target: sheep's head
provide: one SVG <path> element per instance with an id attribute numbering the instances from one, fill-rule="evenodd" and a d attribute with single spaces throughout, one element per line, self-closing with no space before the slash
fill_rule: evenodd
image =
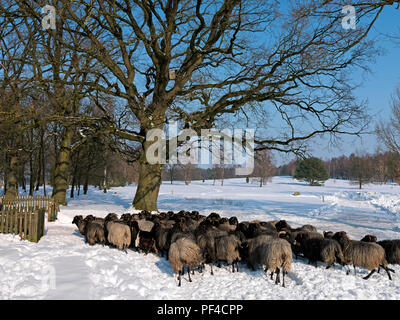
<path id="1" fill-rule="evenodd" d="M 197 211 L 193 211 L 190 213 L 190 217 L 193 219 L 197 220 L 199 217 L 199 212 Z"/>
<path id="2" fill-rule="evenodd" d="M 74 217 L 72 223 L 73 224 L 79 225 L 78 224 L 78 222 L 83 220 L 83 216 L 82 215 L 78 215 Z"/>
<path id="3" fill-rule="evenodd" d="M 323 232 L 324 238 L 332 238 L 334 234 L 332 231 L 326 231 L 328 232 L 324 231 Z"/>
<path id="4" fill-rule="evenodd" d="M 350 240 L 350 239 L 346 233 L 347 232 L 341 231 L 340 232 L 336 232 L 331 238 L 339 242 L 341 244 L 342 248 L 344 244 Z"/>
<path id="5" fill-rule="evenodd" d="M 278 231 L 280 231 L 284 229 L 290 229 L 290 227 L 288 223 L 287 224 L 286 220 L 279 220 L 281 221 L 277 222 L 275 226 Z"/>
<path id="6" fill-rule="evenodd" d="M 239 223 L 237 217 L 233 216 L 234 217 L 229 218 L 229 224 L 232 225 L 238 226 Z"/>
<path id="7" fill-rule="evenodd" d="M 105 218 L 105 222 L 117 220 L 118 218 L 117 214 L 113 213 L 109 213 Z"/>
<path id="8" fill-rule="evenodd" d="M 129 213 L 125 213 L 121 215 L 121 219 L 125 221 L 129 221 L 131 218 L 131 214 Z"/>
<path id="9" fill-rule="evenodd" d="M 241 261 L 246 261 L 248 259 L 249 253 L 249 245 L 248 241 L 243 241 L 239 246 L 238 251 L 239 249 L 239 254 Z"/>
<path id="10" fill-rule="evenodd" d="M 377 241 L 377 237 L 374 235 L 368 235 L 364 236 L 361 240 L 361 241 L 366 242 L 375 242 Z"/>
<path id="11" fill-rule="evenodd" d="M 207 219 L 212 220 L 220 221 L 219 220 L 221 219 L 220 215 L 214 212 L 210 213 L 207 217 Z"/>
<path id="12" fill-rule="evenodd" d="M 92 215 L 87 215 L 84 220 L 84 221 L 89 222 L 95 220 L 95 217 Z"/>
<path id="13" fill-rule="evenodd" d="M 225 224 L 229 223 L 229 222 L 228 218 L 224 217 L 225 218 L 221 218 L 219 222 L 219 224 Z"/>

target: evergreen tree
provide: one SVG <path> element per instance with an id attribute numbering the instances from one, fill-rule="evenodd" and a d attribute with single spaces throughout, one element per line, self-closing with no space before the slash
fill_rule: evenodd
<path id="1" fill-rule="evenodd" d="M 323 163 L 320 159 L 313 157 L 311 158 L 305 159 L 298 162 L 296 168 L 294 178 L 298 180 L 307 181 L 311 185 L 320 185 L 320 182 L 325 182 L 328 178 L 328 172 Z"/>

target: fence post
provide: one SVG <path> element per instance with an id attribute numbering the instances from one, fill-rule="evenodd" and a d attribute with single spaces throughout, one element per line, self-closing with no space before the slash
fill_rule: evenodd
<path id="1" fill-rule="evenodd" d="M 38 241 L 41 237 L 44 236 L 45 232 L 45 210 L 43 209 L 42 208 L 39 212 L 39 223 L 40 229 L 39 227 L 40 232 Z"/>
<path id="2" fill-rule="evenodd" d="M 4 206 L 3 206 L 0 212 L 1 213 L 0 222 L 0 233 L 4 233 L 4 226 L 5 218 L 4 211 L 5 213 L 4 208 Z"/>

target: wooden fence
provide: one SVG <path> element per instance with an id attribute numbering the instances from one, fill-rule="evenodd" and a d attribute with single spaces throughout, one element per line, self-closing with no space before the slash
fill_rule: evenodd
<path id="1" fill-rule="evenodd" d="M 0 204 L 1 202 L 3 207 L 7 210 L 11 210 L 15 208 L 18 212 L 27 210 L 32 212 L 36 210 L 44 209 L 48 214 L 48 221 L 51 222 L 56 220 L 57 214 L 60 211 L 58 203 L 56 203 L 54 199 L 50 197 L 42 197 L 18 196 L 13 199 L 8 199 L 4 197 L 0 198 Z"/>
<path id="2" fill-rule="evenodd" d="M 0 233 L 8 233 L 18 235 L 22 238 L 33 242 L 38 242 L 44 234 L 45 230 L 45 209 L 37 209 L 31 212 L 29 209 L 25 208 L 18 210 L 17 207 L 3 206 L 0 217 Z"/>

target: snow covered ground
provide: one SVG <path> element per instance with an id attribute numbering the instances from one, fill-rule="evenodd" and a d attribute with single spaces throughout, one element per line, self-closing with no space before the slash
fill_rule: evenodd
<path id="1" fill-rule="evenodd" d="M 346 275 L 343 267 L 336 266 L 327 271 L 321 263 L 317 269 L 300 259 L 294 261 L 285 288 L 276 285 L 260 270 L 252 272 L 243 264 L 239 264 L 240 272 L 232 274 L 229 267 L 215 268 L 215 275 L 211 277 L 208 267 L 203 274 L 196 273 L 191 284 L 184 276 L 182 287 L 178 287 L 169 262 L 153 254 L 144 255 L 131 250 L 126 254 L 113 248 L 87 245 L 75 226 L 71 223 L 74 216 L 78 214 L 104 216 L 111 211 L 116 213 L 135 212 L 131 207 L 135 186 L 114 188 L 106 194 L 98 190 L 91 189 L 89 195 L 70 200 L 67 207 L 63 206 L 56 222 L 46 223 L 46 234 L 37 244 L 19 240 L 18 236 L 0 234 L 0 299 L 380 299 L 400 299 L 400 266 L 392 266 L 396 272 L 393 276 L 393 281 L 389 281 L 385 273 L 375 274 L 367 281 L 361 278 L 368 271 L 358 268 L 358 274 Z M 212 181 L 194 182 L 189 186 L 176 181 L 172 186 L 167 182 L 161 186 L 158 205 L 160 211 L 198 210 L 202 215 L 215 211 L 226 217 L 237 216 L 239 220 L 270 220 L 285 219 L 294 227 L 306 224 L 314 224 L 320 232 L 325 230 L 336 231 L 344 230 L 354 239 L 359 239 L 366 234 L 374 234 L 380 239 L 400 239 L 400 185 L 368 185 L 361 190 L 345 181 L 330 180 L 322 187 L 312 187 L 287 177 L 274 177 L 272 182 L 261 188 L 256 184 L 246 184 L 244 179 L 225 180 L 223 187 L 218 181 L 214 186 Z M 292 196 L 295 191 L 301 192 L 301 196 Z"/>

